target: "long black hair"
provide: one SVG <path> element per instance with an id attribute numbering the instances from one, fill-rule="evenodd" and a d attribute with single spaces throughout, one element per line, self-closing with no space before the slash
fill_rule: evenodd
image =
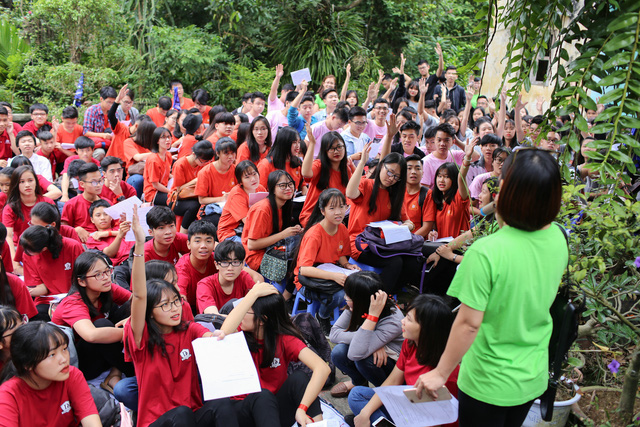
<path id="1" fill-rule="evenodd" d="M 451 203 L 455 197 L 458 190 L 458 168 L 456 164 L 452 162 L 448 162 L 441 165 L 436 171 L 434 177 L 434 183 L 436 182 L 438 174 L 442 171 L 446 171 L 452 182 L 451 187 L 444 193 L 434 184 L 432 191 L 432 198 L 438 211 L 444 210 L 444 203 Z"/>
<path id="2" fill-rule="evenodd" d="M 348 327 L 345 331 L 357 331 L 364 321 L 363 315 L 368 311 L 370 304 L 370 297 L 380 290 L 383 290 L 383 284 L 381 278 L 377 273 L 369 271 L 359 271 L 348 276 L 344 284 L 345 295 L 351 299 L 353 304 L 351 319 Z M 394 313 L 397 309 L 391 298 L 387 298 L 385 305 L 379 317 L 382 319 Z"/>
<path id="3" fill-rule="evenodd" d="M 291 156 L 291 147 L 295 141 L 300 141 L 300 135 L 294 128 L 287 126 L 278 130 L 274 143 L 266 157 L 268 161 L 272 163 L 276 169 L 285 169 L 288 160 L 291 168 L 296 168 L 301 166 L 301 160 L 296 156 Z"/>
<path id="4" fill-rule="evenodd" d="M 61 227 L 61 220 L 60 213 L 57 207 L 47 202 L 38 202 L 32 207 L 30 214 L 32 218 L 35 217 L 41 219 L 44 223 L 51 224 L 55 224 L 55 228 L 59 231 Z"/>
<path id="5" fill-rule="evenodd" d="M 338 140 L 343 146 L 343 157 L 340 162 L 339 167 L 339 171 L 341 175 L 341 179 L 343 186 L 347 186 L 349 180 L 347 164 L 346 146 L 343 139 L 339 133 L 335 131 L 331 131 L 322 136 L 319 157 L 321 162 L 321 166 L 317 188 L 320 190 L 324 190 L 328 188 L 331 174 L 331 161 L 328 155 L 329 148 Z"/>
<path id="6" fill-rule="evenodd" d="M 268 198 L 272 213 L 272 234 L 277 233 L 289 227 L 292 220 L 293 203 L 291 199 L 286 201 L 281 209 L 281 213 L 277 206 L 275 195 L 275 189 L 278 182 L 282 176 L 286 176 L 290 182 L 296 183 L 295 182 L 289 173 L 283 170 L 275 170 L 269 174 L 267 186 L 269 194 Z M 279 219 L 280 213 L 282 216 L 282 228 L 279 227 Z"/>
<path id="7" fill-rule="evenodd" d="M 19 186 L 20 180 L 25 173 L 30 173 L 33 175 L 35 182 L 34 190 L 36 197 L 42 196 L 42 191 L 36 174 L 33 168 L 29 166 L 24 165 L 16 168 L 12 173 L 6 205 L 10 206 L 15 215 L 20 219 L 24 221 L 25 220 L 21 206 L 21 196 Z"/>
<path id="8" fill-rule="evenodd" d="M 91 318 L 98 316 L 100 314 L 97 308 L 91 302 L 87 294 L 86 286 L 80 286 L 80 280 L 87 280 L 86 274 L 96 265 L 98 261 L 103 261 L 107 267 L 111 267 L 111 263 L 108 257 L 102 252 L 95 250 L 89 250 L 79 255 L 74 263 L 71 286 L 68 295 L 79 293 L 83 302 L 87 306 Z M 101 304 L 101 313 L 109 313 L 113 305 L 112 291 L 101 293 L 98 299 Z"/>
<path id="9" fill-rule="evenodd" d="M 265 368 L 271 366 L 276 353 L 277 341 L 279 335 L 288 335 L 293 336 L 303 341 L 300 331 L 296 328 L 287 312 L 282 294 L 278 293 L 258 298 L 255 302 L 252 307 L 254 314 L 254 334 L 261 326 L 263 331 L 263 352 L 260 367 Z M 245 336 L 250 350 L 255 353 L 259 351 L 260 345 L 253 333 L 247 333 Z M 261 321 L 262 326 L 258 325 Z"/>
<path id="10" fill-rule="evenodd" d="M 4 264 L 4 260 L 0 260 L 0 306 L 8 306 L 15 307 L 15 298 L 9 283 Z M 0 223 L 0 248 L 4 245 L 7 235 L 7 230 L 4 224 Z"/>
<path id="11" fill-rule="evenodd" d="M 160 126 L 162 127 L 156 127 L 153 132 L 150 145 L 150 151 L 154 153 L 158 153 L 159 151 L 159 141 L 163 134 L 167 132 L 171 136 L 171 132 L 167 128 Z"/>
<path id="12" fill-rule="evenodd" d="M 417 346 L 416 358 L 419 364 L 425 366 L 436 367 L 445 349 L 454 318 L 455 317 L 451 310 L 442 297 L 430 294 L 423 294 L 417 296 L 409 305 L 406 312 L 408 313 L 414 310 L 415 321 L 420 325 L 420 331 L 418 341 L 411 344 Z"/>
<path id="13" fill-rule="evenodd" d="M 147 303 L 145 315 L 145 320 L 147 325 L 148 335 L 148 344 L 152 357 L 158 347 L 161 351 L 163 356 L 167 356 L 166 344 L 160 327 L 152 317 L 153 310 L 160 302 L 165 291 L 171 295 L 181 299 L 180 293 L 174 285 L 162 279 L 152 279 L 147 281 Z M 174 331 L 182 331 L 187 329 L 189 323 L 181 322 L 178 326 L 174 327 Z"/>
<path id="14" fill-rule="evenodd" d="M 406 161 L 402 155 L 394 152 L 389 154 L 379 163 L 374 172 L 375 177 L 373 186 L 369 201 L 369 208 L 368 212 L 370 216 L 377 211 L 377 206 L 378 202 L 377 197 L 381 183 L 380 176 L 381 173 L 386 173 L 386 169 L 382 165 L 397 164 L 400 166 L 400 180 L 396 182 L 388 188 L 391 210 L 389 220 L 401 220 L 401 213 L 406 187 L 407 168 Z"/>
<path id="15" fill-rule="evenodd" d="M 261 123 L 265 125 L 267 129 L 267 136 L 265 142 L 265 146 L 269 149 L 272 145 L 272 137 L 270 125 L 269 121 L 263 116 L 259 116 L 254 119 L 250 126 L 248 133 L 246 137 L 246 142 L 249 149 L 249 158 L 252 162 L 257 163 L 260 159 L 260 153 L 259 146 L 253 134 L 254 129 L 257 123 Z"/>
<path id="16" fill-rule="evenodd" d="M 59 256 L 63 248 L 63 239 L 59 232 L 54 226 L 50 225 L 45 227 L 37 225 L 32 225 L 24 231 L 20 238 L 20 244 L 26 252 L 36 253 L 40 253 L 46 248 L 50 252 L 53 259 L 57 259 Z"/>
<path id="17" fill-rule="evenodd" d="M 156 128 L 156 124 L 151 120 L 143 120 L 138 122 L 139 123 L 135 133 L 132 137 L 133 141 L 139 146 L 150 150 L 152 141 L 153 134 Z"/>

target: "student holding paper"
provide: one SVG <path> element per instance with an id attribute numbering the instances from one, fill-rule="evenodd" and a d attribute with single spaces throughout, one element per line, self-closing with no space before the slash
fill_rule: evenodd
<path id="1" fill-rule="evenodd" d="M 267 424 L 277 426 L 289 426 L 296 422 L 302 426 L 322 420 L 322 412 L 318 396 L 330 373 L 330 368 L 319 356 L 306 346 L 286 310 L 284 299 L 275 287 L 266 283 L 257 283 L 231 312 L 221 328 L 223 333 L 228 334 L 236 332 L 239 326 L 244 333 L 256 366 L 262 388 L 268 390 L 276 396 L 279 412 L 279 420 L 275 419 Z M 301 361 L 312 371 L 311 379 L 303 371 L 296 371 L 291 375 L 287 375 L 287 368 L 290 362 Z M 268 414 L 260 414 L 260 418 L 265 418 Z"/>
<path id="2" fill-rule="evenodd" d="M 194 322 L 184 322 L 182 318 L 183 301 L 177 288 L 164 280 L 152 279 L 147 282 L 144 265 L 145 235 L 138 218 L 137 207 L 133 208 L 132 228 L 137 242 L 133 250 L 131 316 L 124 329 L 125 356 L 133 361 L 140 392 L 139 397 L 138 426 L 191 426 L 202 425 L 237 426 L 236 414 L 231 410 L 228 399 L 213 400 L 203 404 L 195 359 L 191 342 L 196 338 L 213 336 L 208 329 Z"/>
<path id="3" fill-rule="evenodd" d="M 441 357 L 448 339 L 454 316 L 445 301 L 439 296 L 423 294 L 416 297 L 409 306 L 406 317 L 402 320 L 402 336 L 406 339 L 402 344 L 399 358 L 391 373 L 381 386 L 404 385 L 414 385 L 421 375 L 434 369 Z M 392 419 L 373 389 L 366 387 L 356 386 L 349 395 L 349 406 L 355 415 L 354 422 L 356 427 L 367 427 L 378 418 L 382 416 L 390 420 Z M 458 396 L 457 382 L 459 367 L 456 367 L 443 383 L 453 396 Z M 458 426 L 457 422 L 445 426 L 453 427 Z"/>

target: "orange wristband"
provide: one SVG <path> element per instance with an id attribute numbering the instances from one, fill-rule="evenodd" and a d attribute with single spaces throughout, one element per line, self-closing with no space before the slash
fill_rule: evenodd
<path id="1" fill-rule="evenodd" d="M 375 323 L 378 322 L 379 318 L 380 317 L 373 316 L 366 313 L 362 315 L 362 318 L 369 320 Z"/>
<path id="2" fill-rule="evenodd" d="M 308 408 L 307 406 L 303 404 L 299 404 L 298 409 L 302 409 L 305 413 L 307 412 Z"/>

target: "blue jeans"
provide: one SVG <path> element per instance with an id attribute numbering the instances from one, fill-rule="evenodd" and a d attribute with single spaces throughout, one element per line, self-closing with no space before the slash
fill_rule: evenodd
<path id="1" fill-rule="evenodd" d="M 331 358 L 335 366 L 351 378 L 354 385 L 362 385 L 366 386 L 367 382 L 371 382 L 376 387 L 380 386 L 387 378 L 395 366 L 395 361 L 388 357 L 387 363 L 381 367 L 377 367 L 373 361 L 373 355 L 361 360 L 357 361 L 350 360 L 347 355 L 349 348 L 349 344 L 338 344 L 332 349 Z"/>
<path id="2" fill-rule="evenodd" d="M 133 411 L 138 411 L 138 388 L 137 379 L 134 375 L 134 377 L 128 377 L 121 380 L 113 387 L 114 393 L 113 393 L 117 400 L 121 402 L 129 409 Z"/>
<path id="3" fill-rule="evenodd" d="M 230 237 L 229 237 L 224 240 L 224 241 L 229 240 L 234 242 L 241 243 L 241 238 L 239 236 L 235 235 Z"/>
<path id="4" fill-rule="evenodd" d="M 135 175 L 128 176 L 130 177 L 125 181 L 129 184 L 133 186 L 136 191 L 138 198 L 142 198 L 143 191 L 144 181 L 143 175 L 135 174 Z"/>
<path id="5" fill-rule="evenodd" d="M 334 294 L 322 293 L 317 292 L 304 288 L 303 295 L 312 300 L 320 301 L 320 306 L 318 310 L 318 316 L 324 319 L 330 318 L 333 314 L 335 308 L 339 308 L 344 301 L 345 294 L 344 290 L 340 290 Z"/>
<path id="6" fill-rule="evenodd" d="M 356 386 L 350 391 L 348 398 L 348 404 L 354 415 L 359 415 L 362 410 L 369 402 L 375 394 L 374 390 L 368 387 Z M 370 418 L 371 423 L 383 416 L 388 419 L 393 420 L 383 405 L 380 408 L 373 412 Z"/>

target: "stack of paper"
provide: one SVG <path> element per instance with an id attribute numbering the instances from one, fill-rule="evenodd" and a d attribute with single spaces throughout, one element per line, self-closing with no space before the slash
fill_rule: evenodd
<path id="1" fill-rule="evenodd" d="M 142 202 L 136 195 L 105 209 L 105 213 L 109 215 L 115 220 L 119 220 L 122 213 L 126 215 L 127 220 L 132 220 L 134 206 L 138 206 L 138 214 L 140 223 L 145 233 L 145 236 L 148 236 L 149 225 L 147 225 L 146 216 L 151 207 L 152 206 L 141 207 Z M 125 235 L 125 241 L 131 242 L 136 240 L 132 229 Z"/>
<path id="2" fill-rule="evenodd" d="M 408 226 L 404 225 L 399 225 L 393 222 L 386 220 L 388 221 L 381 221 L 369 223 L 368 226 L 379 228 L 383 231 L 385 242 L 388 244 L 410 240 L 412 239 Z"/>

